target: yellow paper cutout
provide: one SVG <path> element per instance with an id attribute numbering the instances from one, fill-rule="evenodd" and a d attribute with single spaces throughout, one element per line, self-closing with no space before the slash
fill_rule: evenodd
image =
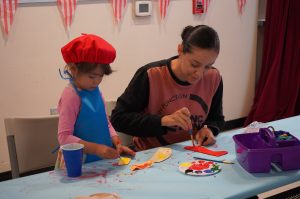
<path id="1" fill-rule="evenodd" d="M 128 165 L 130 163 L 131 159 L 132 158 L 124 157 L 120 157 L 119 160 L 118 164 L 119 166 L 124 165 Z"/>

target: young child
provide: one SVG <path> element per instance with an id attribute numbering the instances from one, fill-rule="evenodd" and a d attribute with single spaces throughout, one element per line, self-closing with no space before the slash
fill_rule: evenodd
<path id="1" fill-rule="evenodd" d="M 85 163 L 99 160 L 103 158 L 108 159 L 118 158 L 120 153 L 126 153 L 130 155 L 135 155 L 135 152 L 127 147 L 122 145 L 119 137 L 110 122 L 107 116 L 103 97 L 98 87 L 102 80 L 104 75 L 112 74 L 112 70 L 109 64 L 113 62 L 116 56 L 116 52 L 113 46 L 103 39 L 95 35 L 88 34 L 84 34 L 73 40 L 67 44 L 61 49 L 62 55 L 66 63 L 64 72 L 68 77 L 69 83 L 63 91 L 58 104 L 59 119 L 58 130 L 58 140 L 60 145 L 77 142 L 84 145 L 84 152 L 86 155 Z"/>

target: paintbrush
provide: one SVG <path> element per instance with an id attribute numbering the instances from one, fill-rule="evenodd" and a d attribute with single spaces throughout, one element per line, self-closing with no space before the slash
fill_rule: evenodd
<path id="1" fill-rule="evenodd" d="M 118 147 L 122 146 L 121 145 L 120 139 L 117 139 L 116 142 L 115 147 L 118 151 Z M 120 153 L 118 158 L 121 159 L 121 155 Z M 119 154 L 119 151 L 118 152 Z"/>
<path id="2" fill-rule="evenodd" d="M 233 164 L 235 163 L 227 160 L 216 160 L 204 158 L 198 157 L 192 157 L 195 159 L 203 160 L 216 162 L 219 163 L 229 164 Z"/>
<path id="3" fill-rule="evenodd" d="M 191 139 L 193 147 L 195 146 L 194 141 L 193 134 L 193 130 L 191 129 L 187 132 L 189 132 Z"/>

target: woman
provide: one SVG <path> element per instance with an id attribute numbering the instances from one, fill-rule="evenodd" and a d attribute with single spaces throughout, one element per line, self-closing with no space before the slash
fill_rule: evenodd
<path id="1" fill-rule="evenodd" d="M 182 39 L 182 43 L 178 45 L 178 55 L 168 59 L 150 63 L 138 69 L 125 91 L 117 100 L 116 108 L 112 112 L 111 121 L 116 130 L 134 136 L 133 141 L 138 151 L 141 150 L 184 141 L 190 138 L 189 132 L 193 132 L 193 137 L 195 137 L 199 145 L 210 145 L 215 143 L 215 137 L 220 131 L 224 124 L 224 118 L 222 108 L 223 85 L 221 76 L 216 68 L 212 67 L 219 54 L 220 46 L 219 38 L 217 32 L 209 26 L 203 25 L 194 26 L 189 26 L 185 27 L 181 35 Z"/>

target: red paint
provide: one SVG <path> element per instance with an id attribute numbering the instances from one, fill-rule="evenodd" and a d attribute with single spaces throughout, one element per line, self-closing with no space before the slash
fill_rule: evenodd
<path id="1" fill-rule="evenodd" d="M 99 176 L 103 176 L 101 177 L 106 178 L 108 173 L 108 170 L 106 170 L 102 171 L 100 174 L 99 172 Z"/>
<path id="2" fill-rule="evenodd" d="M 227 151 L 214 151 L 201 146 L 185 146 L 184 149 L 196 152 L 203 153 L 209 155 L 216 156 L 220 156 L 224 155 L 228 153 Z"/>
<path id="3" fill-rule="evenodd" d="M 101 173 L 93 172 L 83 172 L 83 175 L 78 178 L 82 179 L 93 178 L 100 176 L 104 178 L 106 178 L 108 171 L 106 170 L 102 171 Z"/>
<path id="4" fill-rule="evenodd" d="M 210 165 L 214 164 L 213 162 L 209 161 L 208 161 L 198 160 L 200 161 L 192 162 L 192 164 L 189 168 L 189 169 L 194 170 L 200 170 L 209 169 L 210 167 Z"/>

